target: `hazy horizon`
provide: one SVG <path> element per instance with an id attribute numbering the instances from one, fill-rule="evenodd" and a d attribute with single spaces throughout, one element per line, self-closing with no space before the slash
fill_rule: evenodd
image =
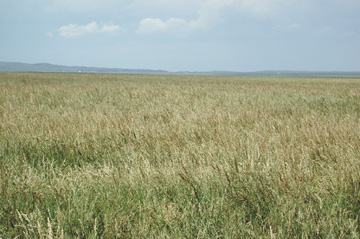
<path id="1" fill-rule="evenodd" d="M 156 0 L 152 1 L 136 0 L 131 1 L 99 0 L 55 0 L 50 2 L 43 0 L 30 0 L 8 1 L 0 0 L 0 29 L 2 33 L 0 48 L 0 62 L 49 63 L 54 65 L 138 69 L 164 70 L 173 72 L 180 71 L 227 71 L 246 72 L 270 70 L 309 71 L 360 71 L 360 65 L 360 2 L 356 0 L 339 1 L 335 0 L 296 0 L 292 1 L 278 0 L 182 0 L 174 1 Z"/>

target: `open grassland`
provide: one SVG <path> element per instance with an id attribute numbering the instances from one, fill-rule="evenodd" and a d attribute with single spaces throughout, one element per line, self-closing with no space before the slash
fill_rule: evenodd
<path id="1" fill-rule="evenodd" d="M 141 75 L 21 73 L 0 73 L 0 238 L 360 238 L 360 78 L 298 78 Z"/>

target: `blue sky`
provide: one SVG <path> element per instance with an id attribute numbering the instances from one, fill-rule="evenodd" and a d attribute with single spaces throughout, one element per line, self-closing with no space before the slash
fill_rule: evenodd
<path id="1" fill-rule="evenodd" d="M 176 71 L 206 71 L 217 70 L 240 71 L 275 70 L 314 70 L 337 71 L 360 71 L 360 0 L 168 0 L 0 0 L 0 61 L 35 63 L 45 62 L 54 64 L 145 69 Z"/>

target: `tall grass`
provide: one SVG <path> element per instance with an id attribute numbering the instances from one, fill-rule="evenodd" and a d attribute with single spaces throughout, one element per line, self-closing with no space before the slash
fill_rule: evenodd
<path id="1" fill-rule="evenodd" d="M 358 238 L 360 234 L 360 78 L 295 78 L 150 75 L 72 74 L 38 73 L 0 73 L 0 238 Z"/>

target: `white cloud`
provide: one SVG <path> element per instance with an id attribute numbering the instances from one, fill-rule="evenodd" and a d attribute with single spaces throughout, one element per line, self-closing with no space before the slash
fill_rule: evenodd
<path id="1" fill-rule="evenodd" d="M 86 34 L 97 33 L 102 33 L 104 32 L 111 33 L 119 31 L 121 29 L 120 26 L 111 24 L 104 25 L 100 27 L 99 26 L 96 22 L 91 22 L 90 24 L 84 25 L 70 24 L 66 26 L 63 26 L 55 30 L 59 33 L 60 36 L 67 38 L 72 38 L 81 36 Z"/>
<path id="2" fill-rule="evenodd" d="M 158 18 L 146 18 L 140 21 L 139 27 L 136 31 L 137 34 L 146 35 L 166 33 L 173 35 L 183 36 L 188 34 L 196 30 L 202 29 L 202 30 L 206 29 L 211 25 L 210 23 L 212 14 L 210 14 L 207 12 L 201 12 L 197 19 L 192 19 L 194 20 L 187 21 L 183 19 L 175 18 L 171 18 L 165 21 Z"/>
<path id="3" fill-rule="evenodd" d="M 190 33 L 195 30 L 212 28 L 211 27 L 227 18 L 227 13 L 230 12 L 243 15 L 249 15 L 257 17 L 266 17 L 274 15 L 280 6 L 287 2 L 284 0 L 197 0 L 197 6 L 199 6 L 196 17 L 190 20 L 185 20 L 181 18 L 168 18 L 168 20 L 163 20 L 160 18 L 145 18 L 139 22 L 139 26 L 135 33 L 146 35 L 162 33 L 178 34 L 182 35 Z M 189 0 L 184 0 L 180 3 L 190 5 Z M 163 0 L 157 0 L 157 2 L 163 2 Z"/>
<path id="4" fill-rule="evenodd" d="M 162 21 L 161 19 L 155 18 L 144 18 L 140 23 L 140 25 L 136 33 L 146 35 L 154 33 L 159 33 L 168 32 L 172 33 L 185 34 L 188 32 L 189 28 L 189 23 L 186 21 L 182 19 L 175 18 L 171 18 L 166 21 Z"/>
<path id="5" fill-rule="evenodd" d="M 185 35 L 190 33 L 195 30 L 204 29 L 211 27 L 212 23 L 218 19 L 218 13 L 222 7 L 226 6 L 235 0 L 212 0 L 204 2 L 198 11 L 197 18 L 189 20 L 185 20 L 180 18 L 170 18 L 164 21 L 159 18 L 145 18 L 139 22 L 139 27 L 135 33 L 146 35 L 162 33 L 169 33 L 175 35 Z"/>
<path id="6" fill-rule="evenodd" d="M 116 32 L 120 30 L 122 28 L 118 25 L 114 25 L 110 24 L 112 25 L 104 25 L 100 30 L 100 32 Z"/>

